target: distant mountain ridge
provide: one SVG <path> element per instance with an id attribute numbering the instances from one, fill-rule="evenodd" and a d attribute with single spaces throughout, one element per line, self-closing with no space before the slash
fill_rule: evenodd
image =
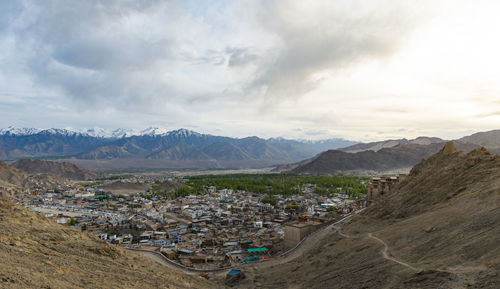
<path id="1" fill-rule="evenodd" d="M 411 143 L 401 144 L 391 147 L 385 147 L 376 151 L 370 150 L 359 151 L 354 153 L 346 152 L 343 150 L 329 150 L 318 155 L 311 159 L 295 164 L 284 165 L 276 168 L 275 171 L 288 172 L 286 173 L 313 175 L 338 174 L 352 173 L 359 174 L 404 173 L 408 172 L 410 168 L 422 160 L 438 152 L 446 142 L 442 142 L 432 143 L 426 145 Z M 473 150 L 481 146 L 476 144 L 455 141 L 455 145 L 459 150 L 468 152 Z"/>
<path id="2" fill-rule="evenodd" d="M 277 166 L 273 171 L 300 174 L 310 174 L 314 175 L 352 173 L 359 174 L 402 173 L 408 172 L 410 168 L 416 164 L 421 160 L 430 156 L 438 152 L 440 147 L 444 145 L 446 141 L 442 139 L 433 137 L 419 137 L 411 140 L 404 139 L 388 140 L 369 143 L 361 143 L 346 147 L 334 150 L 328 150 L 317 155 L 312 158 L 296 163 Z M 455 144 L 459 150 L 467 152 L 471 151 L 482 146 L 496 154 L 500 154 L 500 130 L 491 130 L 493 131 L 481 132 L 455 140 Z"/>
<path id="3" fill-rule="evenodd" d="M 356 143 L 342 139 L 334 139 L 318 141 L 290 140 L 282 138 L 265 139 L 257 137 L 234 138 L 200 133 L 185 129 L 169 131 L 165 129 L 151 127 L 141 131 L 134 131 L 119 129 L 108 131 L 100 129 L 93 129 L 78 131 L 67 129 L 38 129 L 28 128 L 22 129 L 10 127 L 0 130 L 0 159 L 7 160 L 14 160 L 24 158 L 57 158 L 83 160 L 121 161 L 126 160 L 141 160 L 142 167 L 147 166 L 147 161 L 163 162 L 165 166 L 172 165 L 172 162 L 177 162 L 176 166 L 199 167 L 255 167 L 299 161 L 313 156 L 326 149 L 333 149 Z"/>
<path id="4" fill-rule="evenodd" d="M 492 131 L 481 132 L 475 133 L 469 136 L 462 137 L 458 141 L 470 143 L 485 147 L 486 148 L 493 153 L 500 154 L 500 130 L 490 130 Z"/>
<path id="5" fill-rule="evenodd" d="M 433 137 L 425 137 L 421 136 L 414 139 L 408 140 L 404 138 L 403 139 L 387 140 L 375 142 L 354 144 L 355 145 L 345 147 L 340 150 L 345 152 L 354 153 L 370 150 L 375 152 L 380 150 L 384 148 L 388 148 L 393 147 L 400 145 L 408 144 L 427 145 L 435 143 L 441 143 L 445 141 L 441 138 Z"/>

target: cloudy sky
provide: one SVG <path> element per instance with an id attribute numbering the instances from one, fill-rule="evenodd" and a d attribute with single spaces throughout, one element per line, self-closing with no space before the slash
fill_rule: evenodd
<path id="1" fill-rule="evenodd" d="M 424 135 L 452 138 L 478 131 L 500 128 L 500 40 L 498 36 L 500 1 L 354 1 L 299 1 L 184 1 L 87 0 L 83 1 L 50 0 L 44 1 L 6 1 L 0 1 L 0 127 L 143 128 L 156 125 L 170 129 L 187 128 L 204 133 L 241 137 L 249 135 L 314 139 L 338 137 L 364 141 Z"/>

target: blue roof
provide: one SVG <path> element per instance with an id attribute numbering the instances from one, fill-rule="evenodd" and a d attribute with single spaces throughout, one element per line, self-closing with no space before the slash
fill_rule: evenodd
<path id="1" fill-rule="evenodd" d="M 229 275 L 236 275 L 241 273 L 241 270 L 236 270 L 235 269 L 231 270 L 228 274 Z"/>

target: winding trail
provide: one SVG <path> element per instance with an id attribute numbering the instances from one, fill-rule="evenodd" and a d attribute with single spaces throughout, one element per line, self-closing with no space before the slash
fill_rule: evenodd
<path id="1" fill-rule="evenodd" d="M 418 272 L 423 271 L 407 263 L 396 259 L 388 255 L 388 246 L 386 242 L 382 240 L 377 237 L 372 235 L 372 233 L 368 233 L 367 236 L 367 237 L 377 241 L 378 242 L 384 245 L 384 247 L 382 251 L 381 251 L 383 258 L 394 262 L 406 267 L 416 272 Z"/>
<path id="2" fill-rule="evenodd" d="M 391 256 L 389 252 L 389 247 L 387 243 L 381 239 L 375 236 L 371 233 L 367 233 L 365 236 L 376 241 L 385 247 L 381 250 L 382 257 L 385 259 L 401 265 L 410 269 L 415 272 L 421 272 L 428 269 L 421 268 L 415 267 L 401 260 L 399 260 Z M 478 266 L 459 266 L 451 268 L 443 269 L 429 269 L 431 270 L 453 274 L 460 274 L 473 272 L 478 271 L 483 271 L 489 268 L 485 265 L 480 265 Z M 354 237 L 341 232 L 338 228 L 338 233 L 342 236 L 346 238 L 352 238 Z"/>

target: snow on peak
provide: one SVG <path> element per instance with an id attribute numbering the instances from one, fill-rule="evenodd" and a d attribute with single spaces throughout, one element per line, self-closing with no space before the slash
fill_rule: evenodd
<path id="1" fill-rule="evenodd" d="M 144 135 L 153 136 L 164 135 L 168 133 L 168 130 L 164 128 L 152 127 L 150 127 L 140 131 L 137 135 Z"/>
<path id="2" fill-rule="evenodd" d="M 1 129 L 0 130 L 0 135 L 4 135 L 8 134 L 15 135 L 30 135 L 38 133 L 42 130 L 34 128 L 18 128 L 11 126 L 9 126 L 9 127 Z"/>
<path id="3" fill-rule="evenodd" d="M 193 136 L 197 136 L 201 135 L 201 134 L 194 131 L 182 128 L 177 130 L 171 131 L 170 130 L 167 134 L 171 136 L 186 137 Z"/>
<path id="4" fill-rule="evenodd" d="M 109 129 L 97 127 L 86 129 L 76 129 L 69 127 L 62 129 L 52 128 L 48 129 L 30 128 L 18 128 L 10 126 L 6 128 L 0 129 L 0 135 L 4 135 L 8 134 L 21 136 L 22 135 L 32 135 L 40 133 L 63 135 L 67 135 L 69 136 L 79 134 L 86 136 L 101 138 L 121 138 L 135 136 L 170 136 L 183 137 L 198 136 L 202 134 L 183 128 L 170 131 L 165 128 L 155 127 L 151 127 L 141 130 L 125 129 L 121 128 L 113 129 Z"/>
<path id="5" fill-rule="evenodd" d="M 64 135 L 68 136 L 72 135 L 79 134 L 79 133 L 72 130 L 67 129 L 63 129 L 51 128 L 49 129 L 45 129 L 40 131 L 40 133 L 54 134 L 59 135 Z"/>

